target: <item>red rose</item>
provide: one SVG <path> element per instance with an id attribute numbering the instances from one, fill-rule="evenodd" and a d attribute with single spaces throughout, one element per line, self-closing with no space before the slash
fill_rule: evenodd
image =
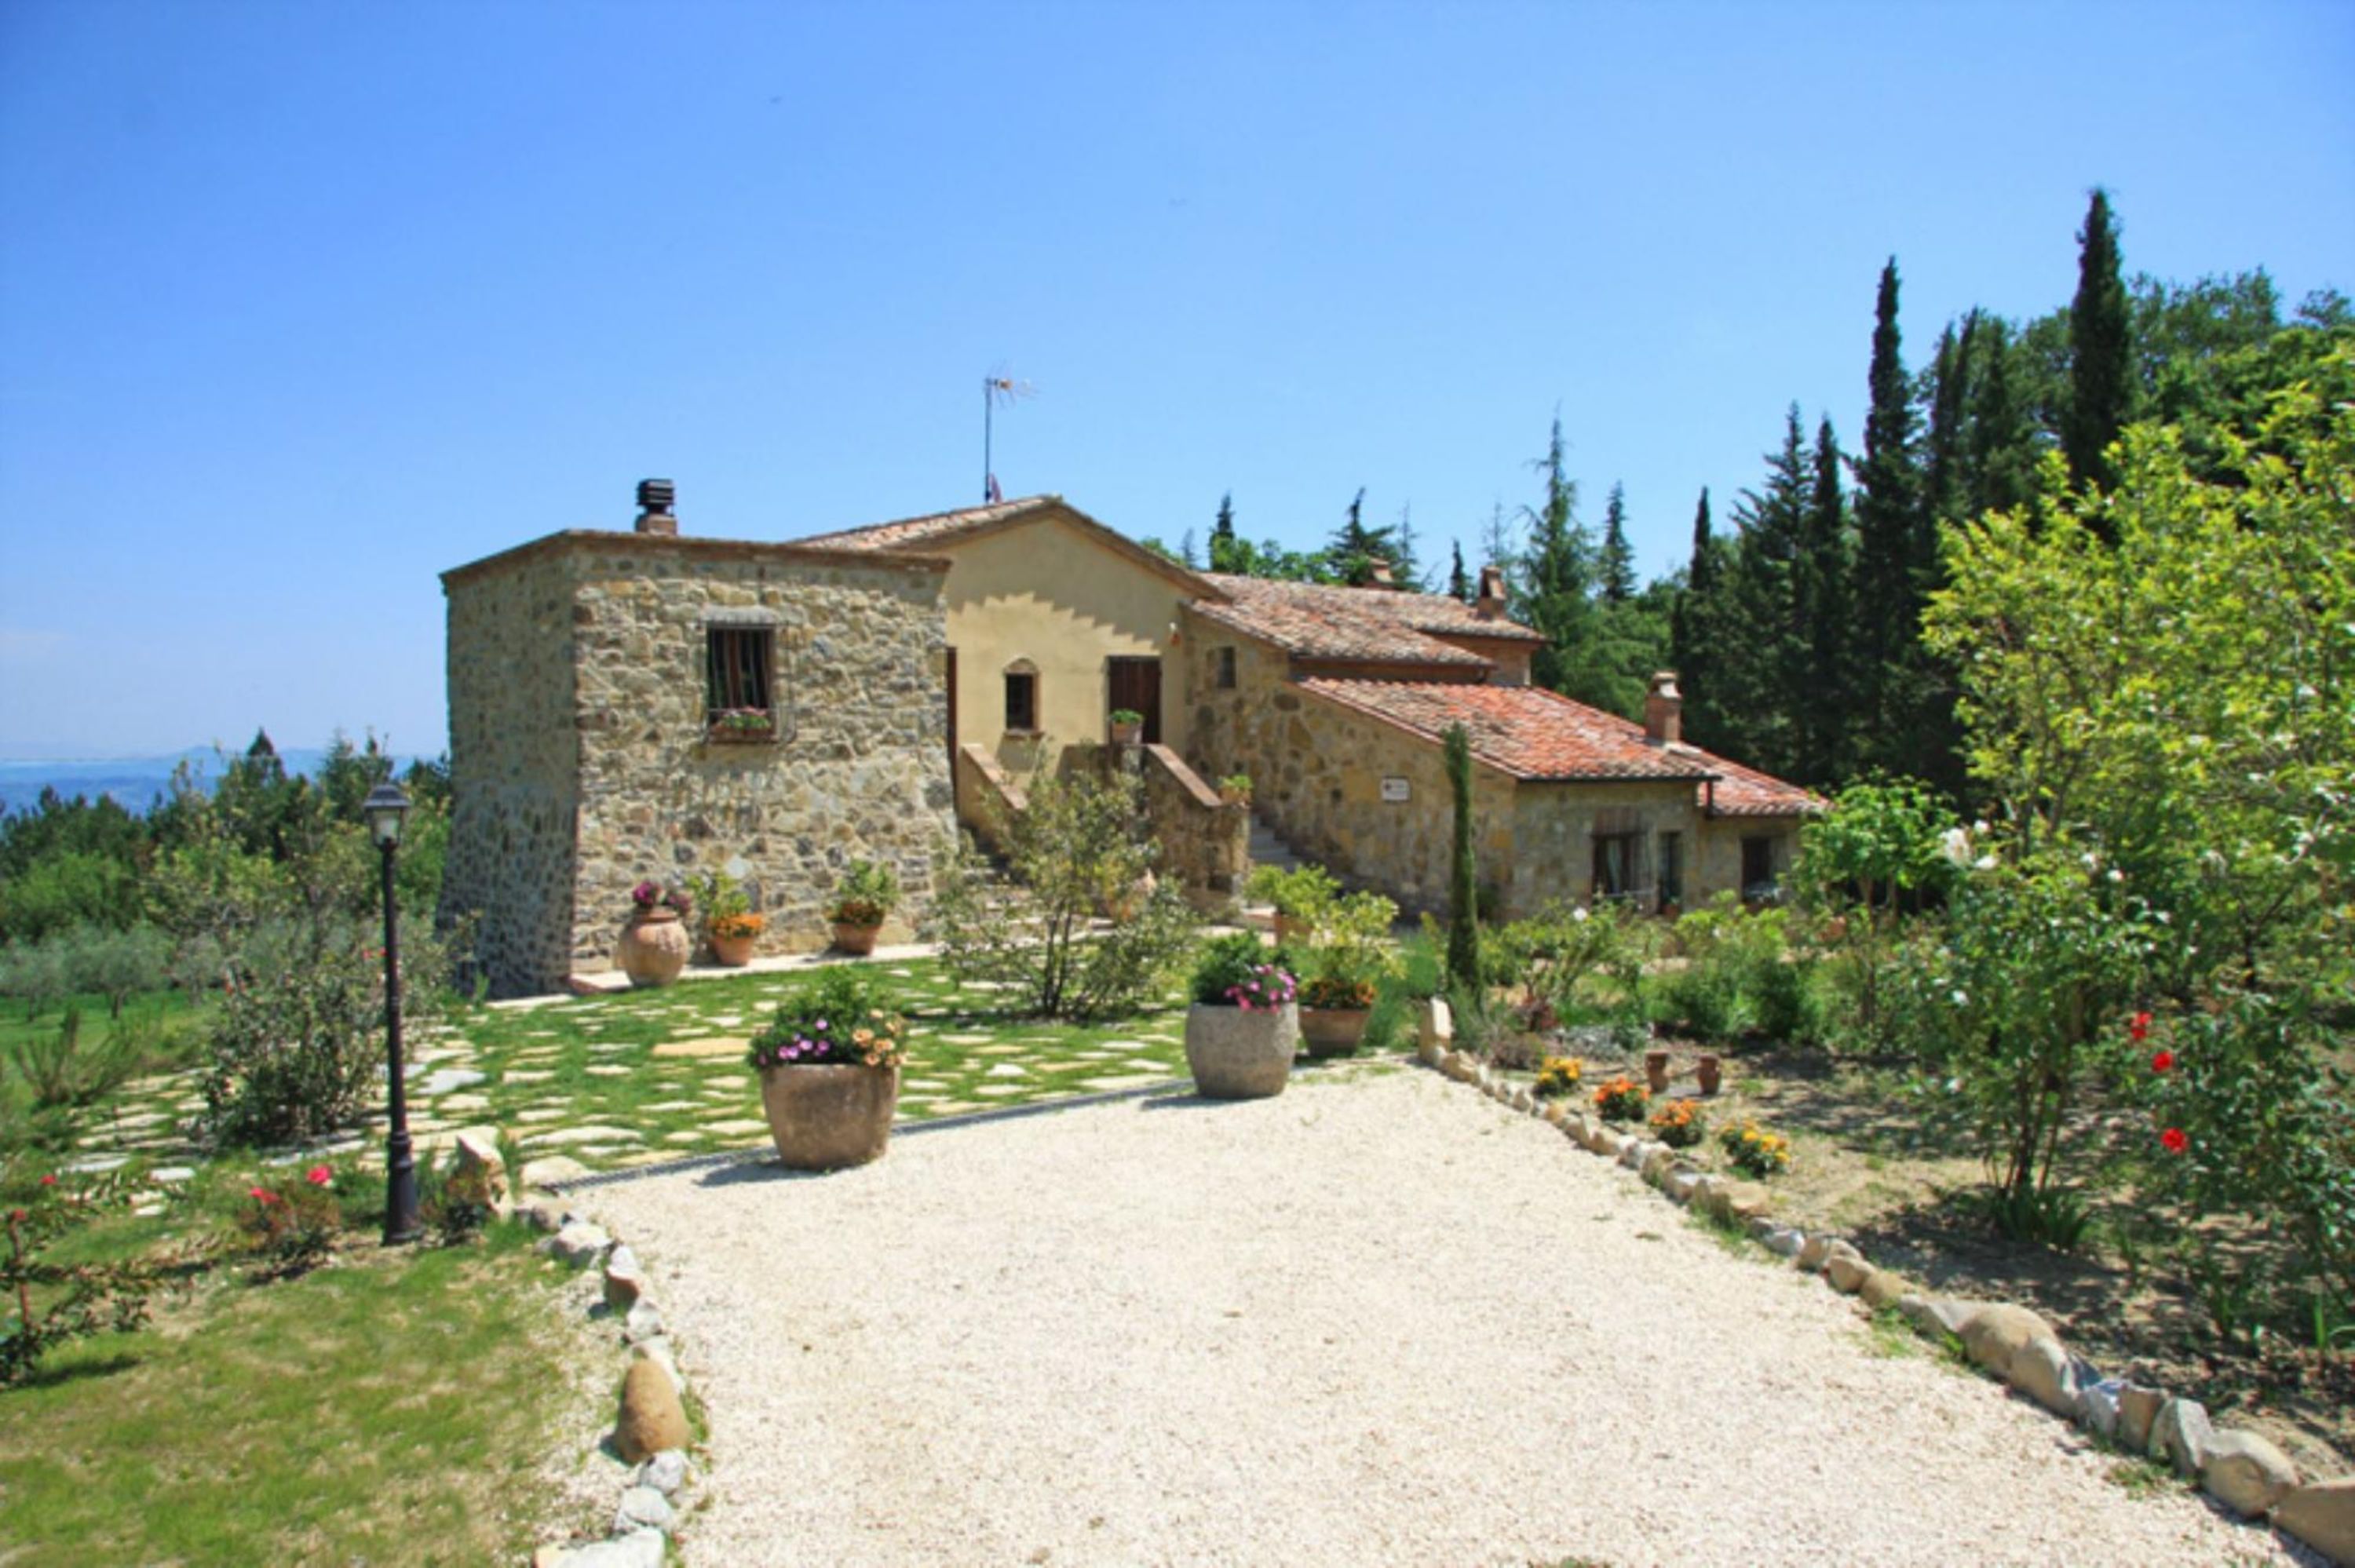
<path id="1" fill-rule="evenodd" d="M 49 1187 L 57 1185 L 59 1180 L 55 1174 L 46 1174 L 39 1179 L 39 1186 Z"/>
<path id="2" fill-rule="evenodd" d="M 306 1172 L 306 1181 L 314 1185 L 326 1187 L 332 1181 L 332 1171 L 326 1164 L 320 1164 Z"/>
<path id="3" fill-rule="evenodd" d="M 264 1205 L 280 1201 L 275 1193 L 261 1187 L 250 1188 L 250 1196 Z"/>
<path id="4" fill-rule="evenodd" d="M 2176 1058 L 2172 1051 L 2161 1050 L 2154 1054 L 2150 1060 L 2152 1071 L 2162 1074 L 2171 1071 L 2176 1062 Z"/>
<path id="5" fill-rule="evenodd" d="M 2188 1137 L 2180 1128 L 2169 1128 L 2161 1132 L 2160 1140 L 2163 1146 L 2169 1152 L 2180 1155 L 2187 1150 L 2189 1142 Z"/>
<path id="6" fill-rule="evenodd" d="M 2141 1012 L 2135 1014 L 2130 1022 L 2129 1027 L 2130 1036 L 2135 1042 L 2139 1043 L 2147 1037 L 2154 1016 L 2149 1012 Z"/>

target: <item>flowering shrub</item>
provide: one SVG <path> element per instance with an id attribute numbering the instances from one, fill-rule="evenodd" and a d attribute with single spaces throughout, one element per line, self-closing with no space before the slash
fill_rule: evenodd
<path id="1" fill-rule="evenodd" d="M 1670 1147 L 1681 1149 L 1698 1145 L 1705 1136 L 1707 1126 L 1706 1115 L 1696 1100 L 1678 1099 L 1669 1102 L 1650 1117 L 1649 1126 L 1655 1137 Z"/>
<path id="2" fill-rule="evenodd" d="M 1540 1097 L 1555 1097 L 1575 1093 L 1580 1086 L 1583 1069 L 1582 1059 L 1576 1057 L 1547 1056 L 1540 1062 L 1534 1087 L 1535 1094 Z"/>
<path id="3" fill-rule="evenodd" d="M 693 906 L 691 892 L 682 887 L 669 887 L 650 879 L 643 880 L 633 888 L 631 895 L 636 909 L 642 913 L 649 913 L 658 908 L 666 909 L 683 917 L 691 912 Z"/>
<path id="4" fill-rule="evenodd" d="M 758 913 L 746 912 L 735 914 L 713 916 L 708 918 L 707 927 L 710 936 L 722 939 L 735 939 L 758 936 L 765 928 L 765 916 Z"/>
<path id="5" fill-rule="evenodd" d="M 1209 1006 L 1239 1006 L 1247 1011 L 1278 1009 L 1297 1000 L 1297 985 L 1289 961 L 1282 950 L 1270 953 L 1263 949 L 1255 935 L 1241 933 L 1216 940 L 1207 947 L 1193 974 L 1191 994 L 1196 1004 Z"/>
<path id="6" fill-rule="evenodd" d="M 336 1176 L 331 1167 L 324 1163 L 312 1166 L 298 1180 L 273 1184 L 257 1183 L 247 1190 L 247 1204 L 238 1212 L 237 1225 L 251 1249 L 282 1273 L 297 1273 L 319 1264 L 330 1255 L 342 1222 L 341 1207 L 334 1193 Z"/>
<path id="7" fill-rule="evenodd" d="M 1720 1133 L 1720 1144 L 1736 1169 L 1762 1180 L 1787 1170 L 1792 1162 L 1789 1138 L 1763 1128 L 1754 1121 L 1745 1120 L 1738 1126 L 1729 1126 Z"/>
<path id="8" fill-rule="evenodd" d="M 1376 982 L 1327 974 L 1317 974 L 1300 985 L 1298 998 L 1302 1007 L 1316 1010 L 1369 1010 L 1374 1003 L 1378 990 Z"/>
<path id="9" fill-rule="evenodd" d="M 901 891 L 896 873 L 889 863 L 859 860 L 851 863 L 835 891 L 834 898 L 828 908 L 829 920 L 853 926 L 879 926 L 900 901 Z"/>
<path id="10" fill-rule="evenodd" d="M 904 1060 L 908 1024 L 893 1005 L 888 989 L 868 971 L 849 965 L 827 968 L 815 985 L 779 1008 L 767 1027 L 752 1038 L 747 1060 L 756 1069 L 800 1065 L 850 1065 L 897 1068 Z"/>
<path id="11" fill-rule="evenodd" d="M 59 1264 L 44 1257 L 50 1245 L 126 1198 L 127 1181 L 112 1172 L 84 1185 L 69 1187 L 47 1173 L 3 1211 L 7 1245 L 0 1266 L 0 1387 L 29 1377 L 46 1352 L 74 1340 L 104 1332 L 131 1332 L 146 1321 L 148 1294 L 163 1281 L 165 1264 L 140 1258 L 103 1263 Z"/>
<path id="12" fill-rule="evenodd" d="M 1303 961 L 1308 974 L 1299 998 L 1303 1006 L 1316 1009 L 1364 1009 L 1372 1007 L 1381 981 L 1397 971 L 1398 960 L 1387 943 L 1388 932 L 1398 913 L 1396 904 L 1377 893 L 1362 892 L 1326 902 L 1312 921 L 1312 945 Z"/>
<path id="13" fill-rule="evenodd" d="M 1604 1119 L 1612 1122 L 1636 1122 L 1643 1119 L 1648 1106 L 1648 1093 L 1643 1086 L 1624 1075 L 1618 1075 L 1604 1084 L 1594 1092 L 1593 1102 Z"/>

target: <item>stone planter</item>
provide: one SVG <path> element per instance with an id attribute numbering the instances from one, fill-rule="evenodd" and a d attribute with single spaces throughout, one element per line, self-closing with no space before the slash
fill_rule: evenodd
<path id="1" fill-rule="evenodd" d="M 762 1106 L 781 1161 L 790 1169 L 820 1171 L 849 1168 L 879 1159 L 886 1150 L 899 1088 L 899 1068 L 850 1065 L 797 1065 L 760 1069 Z"/>
<path id="2" fill-rule="evenodd" d="M 831 926 L 833 946 L 839 951 L 855 956 L 866 956 L 873 953 L 881 924 L 856 924 L 836 921 Z"/>
<path id="3" fill-rule="evenodd" d="M 673 983 L 684 969 L 693 944 L 677 911 L 659 907 L 636 913 L 619 939 L 615 952 L 616 959 L 634 987 L 653 988 Z"/>
<path id="4" fill-rule="evenodd" d="M 1668 1090 L 1670 1054 L 1667 1049 L 1646 1051 L 1645 1054 L 1645 1064 L 1648 1090 L 1653 1097 L 1664 1095 Z"/>
<path id="5" fill-rule="evenodd" d="M 1721 1061 L 1718 1054 L 1705 1052 L 1697 1058 L 1697 1075 L 1700 1090 L 1703 1096 L 1714 1096 L 1719 1092 L 1721 1081 Z"/>
<path id="6" fill-rule="evenodd" d="M 709 942 L 714 962 L 722 967 L 744 967 L 751 960 L 757 940 L 756 933 L 734 937 L 710 936 Z"/>
<path id="7" fill-rule="evenodd" d="M 1206 1098 L 1234 1099 L 1273 1097 L 1284 1089 L 1300 1036 L 1300 1013 L 1295 1004 L 1273 1010 L 1195 1004 L 1189 1009 L 1185 1032 L 1186 1055 L 1199 1093 Z"/>
<path id="8" fill-rule="evenodd" d="M 1299 1007 L 1299 1029 L 1310 1056 L 1324 1057 L 1343 1054 L 1355 1050 L 1363 1039 L 1370 1015 L 1371 1008 L 1342 1009 Z"/>

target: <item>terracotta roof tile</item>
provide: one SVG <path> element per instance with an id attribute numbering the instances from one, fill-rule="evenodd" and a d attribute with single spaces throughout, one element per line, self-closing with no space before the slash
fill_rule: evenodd
<path id="1" fill-rule="evenodd" d="M 1306 658 L 1484 668 L 1491 662 L 1475 652 L 1440 639 L 1452 636 L 1529 643 L 1542 641 L 1540 634 L 1510 621 L 1485 620 L 1451 596 L 1299 583 L 1216 574 L 1204 574 L 1231 602 L 1195 604 L 1197 613 Z"/>
<path id="2" fill-rule="evenodd" d="M 803 546 L 846 550 L 902 550 L 1003 521 L 1028 512 L 1060 504 L 1059 497 L 1038 495 L 819 535 L 794 542 Z"/>
<path id="3" fill-rule="evenodd" d="M 1437 740 L 1456 722 L 1465 726 L 1476 758 L 1516 778 L 1532 780 L 1714 780 L 1715 809 L 1721 815 L 1786 816 L 1819 810 L 1822 802 L 1807 791 L 1688 746 L 1661 747 L 1646 738 L 1642 726 L 1537 687 L 1310 677 L 1298 682 L 1304 691 Z"/>

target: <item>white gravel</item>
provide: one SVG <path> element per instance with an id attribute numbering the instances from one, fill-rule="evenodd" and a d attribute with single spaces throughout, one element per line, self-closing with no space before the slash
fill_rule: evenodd
<path id="1" fill-rule="evenodd" d="M 819 1179 L 750 1165 L 625 1182 L 583 1196 L 647 1264 L 709 1418 L 712 1505 L 681 1536 L 690 1564 L 1322 1563 L 1872 1564 L 2297 1563 L 2267 1531 L 2229 1523 L 2192 1495 L 2129 1496 L 2070 1427 L 1929 1358 L 1871 1354 L 1856 1305 L 1786 1267 L 1732 1255 L 1633 1177 L 1574 1149 L 1557 1132 L 1426 1073 L 1398 1069 L 1297 1081 L 1276 1100 L 1216 1105 L 1175 1096 L 898 1138 L 879 1164 Z"/>

